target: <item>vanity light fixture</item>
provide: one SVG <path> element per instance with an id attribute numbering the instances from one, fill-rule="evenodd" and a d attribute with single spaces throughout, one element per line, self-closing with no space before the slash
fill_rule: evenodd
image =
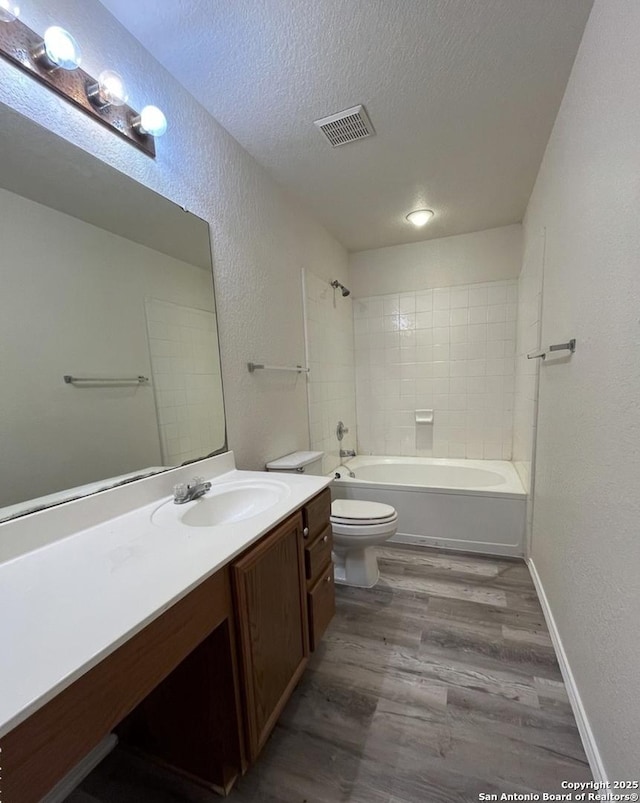
<path id="1" fill-rule="evenodd" d="M 12 2 L 12 0 L 0 0 L 0 22 L 5 23 L 13 22 L 20 16 L 20 9 L 18 5 Z"/>
<path id="2" fill-rule="evenodd" d="M 131 125 L 137 130 L 144 134 L 150 135 L 156 138 L 165 135 L 167 128 L 167 119 L 163 112 L 156 106 L 150 105 L 144 107 L 138 116 L 132 117 Z"/>
<path id="3" fill-rule="evenodd" d="M 155 157 L 155 139 L 164 134 L 167 128 L 167 120 L 161 110 L 154 106 L 145 106 L 140 113 L 127 105 L 127 92 L 123 78 L 113 70 L 104 70 L 97 79 L 80 68 L 81 56 L 80 47 L 71 33 L 58 26 L 49 27 L 42 37 L 18 19 L 19 9 L 13 0 L 0 0 L 0 55 L 54 91 L 151 157 Z"/>
<path id="4" fill-rule="evenodd" d="M 51 71 L 59 69 L 70 71 L 77 70 L 81 62 L 81 51 L 74 37 L 66 30 L 58 26 L 51 26 L 45 32 L 43 40 L 32 49 L 31 54 L 32 58 L 46 69 Z"/>
<path id="5" fill-rule="evenodd" d="M 434 216 L 434 211 L 427 209 L 421 209 L 413 211 L 406 216 L 407 221 L 408 221 L 418 228 L 422 227 L 428 223 Z"/>
<path id="6" fill-rule="evenodd" d="M 128 99 L 127 92 L 122 77 L 114 71 L 110 70 L 106 70 L 101 73 L 97 82 L 87 85 L 86 90 L 88 98 L 92 104 L 99 108 L 103 109 L 109 106 L 119 107 L 125 104 Z"/>

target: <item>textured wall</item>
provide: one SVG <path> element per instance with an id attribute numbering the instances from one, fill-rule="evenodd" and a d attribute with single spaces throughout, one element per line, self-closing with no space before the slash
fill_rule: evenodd
<path id="1" fill-rule="evenodd" d="M 306 270 L 304 279 L 305 289 L 305 316 L 308 360 L 311 371 L 307 378 L 308 383 L 311 449 L 325 452 L 323 467 L 325 473 L 332 471 L 340 462 L 339 449 L 354 449 L 356 444 L 356 424 L 352 297 L 343 297 L 340 292 L 331 288 L 327 281 Z M 336 434 L 337 424 L 341 419 L 349 431 L 339 443 Z"/>
<path id="2" fill-rule="evenodd" d="M 357 252 L 350 255 L 351 288 L 356 298 L 403 292 L 408 292 L 497 280 L 517 278 L 521 269 L 522 246 L 522 228 L 520 224 L 508 226 L 421 242 Z"/>
<path id="3" fill-rule="evenodd" d="M 541 366 L 532 554 L 552 609 L 591 726 L 610 779 L 637 778 L 639 765 L 640 642 L 637 635 L 640 618 L 640 324 L 640 294 L 638 202 L 640 195 L 640 49 L 640 6 L 636 0 L 596 0 L 527 212 L 525 228 L 527 244 L 546 227 L 542 341 L 551 343 L 577 337 L 577 352 L 570 358 Z"/>
<path id="4" fill-rule="evenodd" d="M 53 0 L 45 4 L 25 3 L 22 20 L 40 33 L 52 22 L 68 28 L 83 46 L 84 68 L 94 75 L 107 67 L 116 68 L 127 80 L 132 105 L 138 108 L 149 102 L 157 103 L 167 114 L 171 129 L 159 143 L 157 160 L 151 160 L 3 60 L 0 64 L 0 100 L 207 220 L 211 227 L 225 389 L 229 443 L 241 467 L 260 468 L 266 460 L 308 445 L 308 418 L 305 382 L 292 375 L 250 375 L 245 367 L 248 360 L 295 364 L 304 358 L 301 269 L 306 266 L 322 277 L 336 275 L 347 283 L 347 258 L 345 250 L 292 199 L 266 173 L 96 0 Z"/>

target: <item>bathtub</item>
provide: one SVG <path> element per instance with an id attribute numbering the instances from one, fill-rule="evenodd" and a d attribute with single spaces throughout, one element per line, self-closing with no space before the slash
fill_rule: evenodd
<path id="1" fill-rule="evenodd" d="M 396 508 L 399 518 L 398 532 L 391 541 L 486 554 L 520 557 L 524 555 L 524 546 L 527 497 L 514 466 L 506 461 L 370 456 L 359 456 L 344 463 L 356 476 L 352 479 L 344 468 L 337 469 L 332 491 L 334 498 L 377 501 L 389 504 Z"/>

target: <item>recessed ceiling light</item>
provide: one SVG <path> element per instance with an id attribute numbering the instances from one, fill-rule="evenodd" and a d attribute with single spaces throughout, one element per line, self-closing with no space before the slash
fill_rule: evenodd
<path id="1" fill-rule="evenodd" d="M 413 211 L 406 216 L 406 219 L 415 226 L 419 228 L 425 225 L 433 218 L 434 214 L 433 210 L 423 209 Z"/>

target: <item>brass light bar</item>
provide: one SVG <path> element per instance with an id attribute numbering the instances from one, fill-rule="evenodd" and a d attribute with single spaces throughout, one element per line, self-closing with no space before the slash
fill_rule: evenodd
<path id="1" fill-rule="evenodd" d="M 92 103 L 88 95 L 88 88 L 96 86 L 97 80 L 80 68 L 73 70 L 51 69 L 34 54 L 42 44 L 43 37 L 37 34 L 17 18 L 9 22 L 0 21 L 0 55 L 48 87 L 93 118 L 114 131 L 142 151 L 154 159 L 156 154 L 154 137 L 141 131 L 133 125 L 133 121 L 139 120 L 139 113 L 125 104 L 118 106 L 113 105 L 99 106 Z"/>

